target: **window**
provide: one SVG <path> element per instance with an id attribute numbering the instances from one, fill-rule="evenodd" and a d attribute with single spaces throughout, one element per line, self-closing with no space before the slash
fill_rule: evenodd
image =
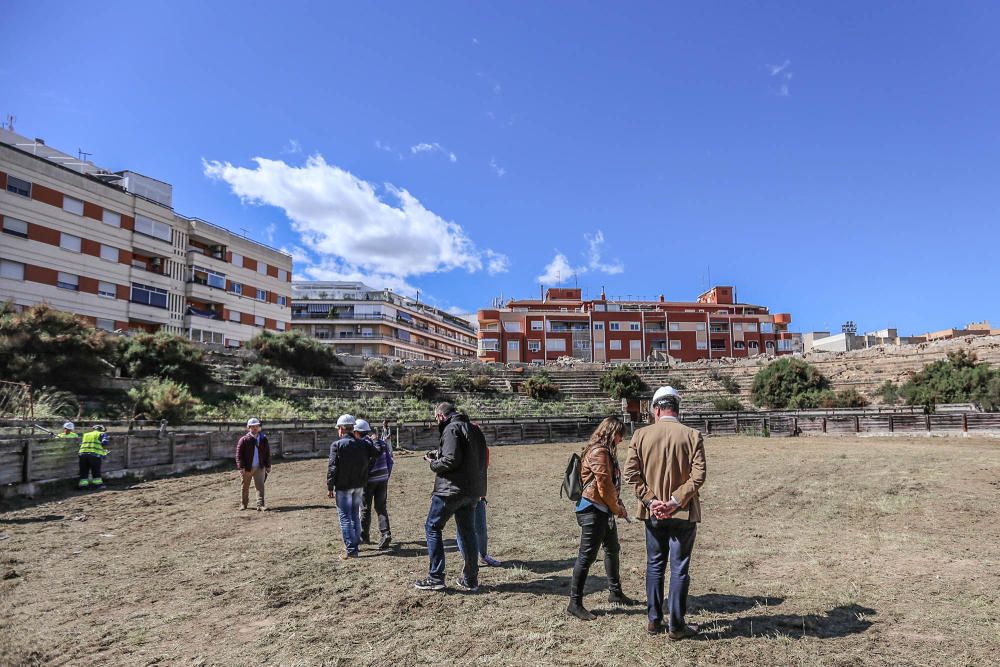
<path id="1" fill-rule="evenodd" d="M 541 348 L 541 340 L 528 340 L 527 344 L 527 348 L 529 352 L 540 352 Z"/>
<path id="2" fill-rule="evenodd" d="M 595 322 L 593 326 L 594 330 L 597 331 L 603 331 L 604 329 L 604 323 L 596 322 Z"/>
<path id="3" fill-rule="evenodd" d="M 119 262 L 119 250 L 116 248 L 102 244 L 100 248 L 100 257 L 105 260 L 115 262 Z"/>
<path id="4" fill-rule="evenodd" d="M 483 326 L 483 331 L 490 332 L 499 332 L 499 324 L 497 323 L 486 324 L 484 328 Z M 403 313 L 400 313 L 400 317 L 402 317 Z"/>
<path id="5" fill-rule="evenodd" d="M 514 340 L 507 342 L 507 346 L 508 352 L 519 352 L 519 341 Z"/>
<path id="6" fill-rule="evenodd" d="M 479 347 L 480 351 L 487 351 L 494 352 L 499 351 L 499 344 L 497 339 L 480 339 L 479 342 Z"/>
<path id="7" fill-rule="evenodd" d="M 374 335 L 373 330 L 371 327 L 363 327 L 361 331 L 362 337 L 371 337 Z"/>
<path id="8" fill-rule="evenodd" d="M 287 302 L 287 297 L 285 296 L 279 296 L 277 297 L 278 305 L 283 307 L 286 306 Z"/>
<path id="9" fill-rule="evenodd" d="M 760 322 L 760 332 L 769 334 L 773 333 L 773 323 L 769 322 Z"/>
<path id="10" fill-rule="evenodd" d="M 57 277 L 57 287 L 70 290 L 77 291 L 79 290 L 79 277 L 75 275 L 62 272 L 58 272 Z"/>
<path id="11" fill-rule="evenodd" d="M 640 323 L 631 322 L 633 323 L 629 323 L 629 330 L 632 331 L 640 331 Z"/>
<path id="12" fill-rule="evenodd" d="M 532 331 L 541 331 L 543 328 L 543 322 L 540 320 L 534 320 L 530 322 L 530 327 Z"/>
<path id="13" fill-rule="evenodd" d="M 233 252 L 232 257 L 232 264 L 238 267 L 244 267 L 243 256 Z"/>
<path id="14" fill-rule="evenodd" d="M 8 175 L 7 180 L 7 191 L 16 194 L 30 198 L 31 194 L 31 183 L 27 181 Z"/>
<path id="15" fill-rule="evenodd" d="M 768 341 L 765 343 L 767 351 L 768 350 L 773 350 L 774 348 L 774 342 L 772 341 Z"/>
<path id="16" fill-rule="evenodd" d="M 701 322 L 700 323 L 696 323 L 696 328 L 695 326 L 696 331 L 705 331 L 706 327 L 705 323 Z"/>
<path id="17" fill-rule="evenodd" d="M 102 222 L 108 225 L 119 228 L 121 227 L 121 217 L 118 213 L 104 209 L 102 216 Z"/>
<path id="18" fill-rule="evenodd" d="M 76 236 L 64 233 L 60 233 L 60 247 L 64 249 L 79 253 L 81 250 L 81 238 Z"/>
<path id="19" fill-rule="evenodd" d="M 280 281 L 287 281 L 288 272 L 286 270 L 282 269 L 278 269 L 278 276 L 277 276 Z"/>
<path id="20" fill-rule="evenodd" d="M 734 344 L 734 349 L 737 350 L 744 350 L 745 348 L 745 343 L 742 341 L 735 341 Z"/>
<path id="21" fill-rule="evenodd" d="M 622 344 L 621 340 L 614 339 L 610 341 L 610 345 L 609 343 L 610 350 L 617 351 L 622 349 Z"/>
<path id="22" fill-rule="evenodd" d="M 561 338 L 547 338 L 546 341 L 546 348 L 548 351 L 559 352 L 564 352 L 566 349 L 566 341 Z"/>
<path id="23" fill-rule="evenodd" d="M 285 331 L 287 325 L 283 322 L 279 321 L 276 324 L 278 332 L 279 331 Z"/>
<path id="24" fill-rule="evenodd" d="M 641 340 L 630 340 L 630 351 L 641 351 Z"/>
<path id="25" fill-rule="evenodd" d="M 609 323 L 609 330 L 614 331 L 619 331 L 620 329 L 620 322 L 614 321 Z"/>
<path id="26" fill-rule="evenodd" d="M 781 351 L 790 352 L 794 350 L 793 340 L 788 339 L 778 340 L 778 350 Z"/>
<path id="27" fill-rule="evenodd" d="M 168 242 L 171 242 L 171 228 L 168 224 L 158 221 L 156 221 L 141 215 L 136 215 L 134 231 L 147 236 Z"/>
<path id="28" fill-rule="evenodd" d="M 237 323 L 241 321 L 241 315 L 238 311 L 230 310 L 228 319 L 233 322 L 237 322 Z"/>
<path id="29" fill-rule="evenodd" d="M 242 284 L 234 282 L 230 284 L 230 289 L 229 291 L 233 293 L 238 295 L 242 295 Z"/>
<path id="30" fill-rule="evenodd" d="M 257 261 L 257 271 L 259 274 L 266 275 L 267 273 L 267 264 L 262 261 Z"/>
<path id="31" fill-rule="evenodd" d="M 736 332 L 741 332 L 743 331 L 743 327 L 742 323 L 733 323 L 733 331 Z"/>
<path id="32" fill-rule="evenodd" d="M 110 319 L 96 318 L 96 323 L 95 325 L 97 329 L 105 331 L 115 331 L 115 321 Z"/>
<path id="33" fill-rule="evenodd" d="M 64 195 L 63 200 L 63 209 L 68 212 L 78 215 L 83 215 L 83 201 Z"/>
<path id="34" fill-rule="evenodd" d="M 679 322 L 670 322 L 668 327 L 670 331 L 680 331 L 681 327 Z"/>
<path id="35" fill-rule="evenodd" d="M 714 351 L 725 351 L 727 348 L 726 340 L 722 339 L 712 339 L 711 342 L 711 349 Z"/>
<path id="36" fill-rule="evenodd" d="M 682 342 L 679 340 L 670 340 L 669 345 L 670 350 L 680 350 L 682 347 Z"/>
<path id="37" fill-rule="evenodd" d="M 521 332 L 520 322 L 503 322 L 504 331 L 508 332 L 517 333 Z"/>
<path id="38" fill-rule="evenodd" d="M 757 323 L 755 322 L 750 322 L 745 324 L 745 331 L 748 332 L 756 332 L 757 330 Z"/>
<path id="39" fill-rule="evenodd" d="M 255 326 L 257 326 L 261 327 L 265 326 L 265 318 L 262 316 L 255 316 L 254 321 Z"/>
<path id="40" fill-rule="evenodd" d="M 707 342 L 703 340 L 700 340 L 696 341 L 696 349 L 700 350 L 704 350 L 707 349 Z"/>
<path id="41" fill-rule="evenodd" d="M 138 283 L 132 283 L 130 300 L 135 303 L 166 309 L 167 307 L 167 291 L 163 289 L 145 285 Z"/>
<path id="42" fill-rule="evenodd" d="M 98 295 L 102 297 L 111 298 L 116 298 L 116 285 L 112 283 L 104 281 L 99 281 L 98 286 Z"/>
<path id="43" fill-rule="evenodd" d="M 15 280 L 24 280 L 24 264 L 7 260 L 0 260 L 0 277 Z"/>
<path id="44" fill-rule="evenodd" d="M 256 293 L 255 298 L 260 301 L 267 301 L 267 291 L 260 289 L 256 289 Z"/>
<path id="45" fill-rule="evenodd" d="M 759 349 L 759 345 L 757 341 L 750 341 L 747 343 L 749 351 L 750 350 L 754 350 L 755 351 Z"/>
<path id="46" fill-rule="evenodd" d="M 5 233 L 24 238 L 28 238 L 28 224 L 27 222 L 4 216 L 3 221 L 3 232 Z"/>

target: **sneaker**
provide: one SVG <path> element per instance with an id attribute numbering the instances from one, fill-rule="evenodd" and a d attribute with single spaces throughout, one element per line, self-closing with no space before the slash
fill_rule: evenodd
<path id="1" fill-rule="evenodd" d="M 415 582 L 415 588 L 422 590 L 439 591 L 445 589 L 445 583 L 429 578 L 426 579 Z"/>
<path id="2" fill-rule="evenodd" d="M 597 617 L 586 609 L 583 606 L 582 602 L 575 602 L 571 600 L 566 610 L 568 614 L 577 618 L 583 621 L 594 621 Z"/>
<path id="3" fill-rule="evenodd" d="M 268 510 L 269 509 L 265 506 L 267 505 L 260 505 L 256 508 L 258 512 L 264 512 Z"/>
<path id="4" fill-rule="evenodd" d="M 672 641 L 682 640 L 693 637 L 699 634 L 699 626 L 689 624 L 678 630 L 670 630 L 668 633 L 668 639 Z"/>
<path id="5" fill-rule="evenodd" d="M 480 558 L 480 565 L 492 567 L 502 567 L 502 562 L 496 559 L 489 555 L 485 555 Z"/>
<path id="6" fill-rule="evenodd" d="M 464 577 L 459 577 L 454 580 L 455 586 L 461 590 L 468 592 L 477 592 L 479 589 L 479 585 L 469 585 Z"/>
<path id="7" fill-rule="evenodd" d="M 381 537 L 377 545 L 377 549 L 384 549 L 388 547 L 391 541 L 391 534 L 385 534 L 381 536 Z"/>
<path id="8" fill-rule="evenodd" d="M 244 504 L 241 504 L 239 507 L 239 511 L 244 511 L 248 509 L 248 506 Z"/>

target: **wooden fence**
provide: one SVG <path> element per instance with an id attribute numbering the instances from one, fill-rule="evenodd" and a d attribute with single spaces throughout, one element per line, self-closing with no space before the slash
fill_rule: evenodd
<path id="1" fill-rule="evenodd" d="M 930 414 L 792 415 L 770 414 L 764 415 L 740 414 L 725 416 L 716 414 L 711 416 L 692 415 L 683 417 L 682 421 L 687 425 L 700 430 L 707 435 L 736 435 L 740 434 L 774 436 L 817 435 L 904 434 L 964 433 L 975 432 L 1000 432 L 1000 413 L 971 413 Z"/>

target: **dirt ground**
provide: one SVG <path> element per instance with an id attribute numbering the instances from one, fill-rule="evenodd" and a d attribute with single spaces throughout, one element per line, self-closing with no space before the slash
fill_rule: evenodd
<path id="1" fill-rule="evenodd" d="M 701 623 L 706 633 L 696 641 L 674 642 L 644 634 L 644 607 L 612 609 L 605 603 L 603 568 L 594 564 L 586 603 L 600 618 L 587 624 L 565 616 L 564 607 L 579 534 L 569 503 L 557 495 L 561 474 L 572 445 L 494 447 L 490 475 L 490 550 L 506 567 L 483 569 L 479 594 L 417 592 L 412 583 L 427 572 L 423 527 L 433 477 L 418 456 L 400 457 L 389 489 L 394 549 L 363 548 L 361 559 L 344 562 L 334 503 L 325 497 L 325 460 L 277 462 L 268 483 L 269 513 L 236 512 L 239 492 L 235 472 L 225 471 L 113 486 L 106 492 L 69 493 L 30 504 L 0 507 L 0 665 L 429 665 L 995 665 L 1000 639 L 1000 441 L 982 439 L 712 438 L 707 441 L 708 481 L 703 490 L 704 515 L 693 554 L 690 621 Z M 642 601 L 645 552 L 642 525 L 621 525 L 625 592 Z M 460 570 L 453 544 L 448 553 L 449 583 Z"/>

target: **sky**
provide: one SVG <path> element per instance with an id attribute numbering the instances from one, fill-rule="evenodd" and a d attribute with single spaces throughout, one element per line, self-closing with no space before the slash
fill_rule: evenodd
<path id="1" fill-rule="evenodd" d="M 585 296 L 693 300 L 712 284 L 735 285 L 739 300 L 791 313 L 796 331 L 831 330 L 852 319 L 862 332 L 896 326 L 904 336 L 990 318 L 999 327 L 1000 168 L 1000 3 L 742 2 L 208 2 L 36 2 L 6 6 L 0 40 L 0 116 L 15 115 L 15 130 L 73 154 L 82 148 L 103 168 L 133 170 L 173 184 L 175 208 L 292 253 L 296 279 L 360 279 L 375 287 L 387 286 L 454 312 L 471 313 L 498 298 L 537 298 L 541 286 L 580 286 Z"/>

